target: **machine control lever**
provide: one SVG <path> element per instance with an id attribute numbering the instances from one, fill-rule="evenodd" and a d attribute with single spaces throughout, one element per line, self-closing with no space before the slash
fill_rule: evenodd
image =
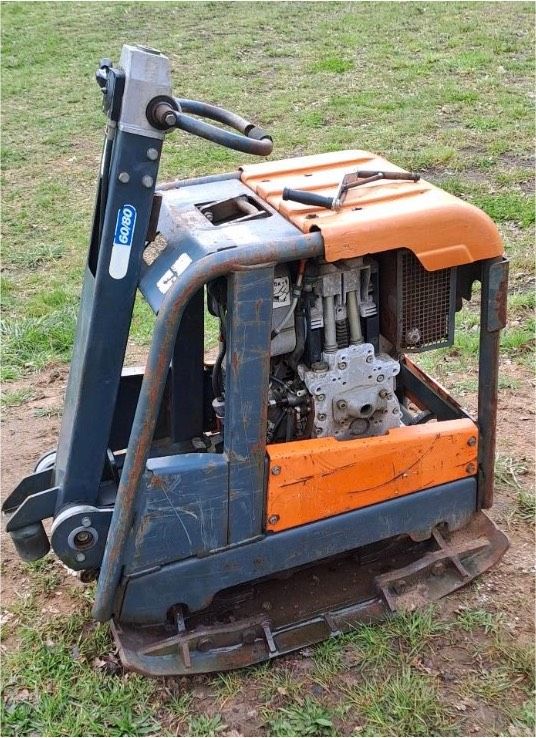
<path id="1" fill-rule="evenodd" d="M 174 128 L 178 128 L 228 148 L 246 153 L 261 156 L 268 156 L 273 150 L 273 141 L 266 131 L 238 115 L 223 108 L 199 101 L 182 98 L 173 98 L 165 96 L 159 96 L 152 99 L 147 108 L 147 117 L 151 125 L 162 130 L 170 130 Z M 235 129 L 238 133 L 233 133 L 208 123 L 193 116 L 210 119 Z"/>
<path id="2" fill-rule="evenodd" d="M 383 179 L 387 180 L 410 181 L 416 182 L 420 179 L 420 175 L 410 172 L 386 172 L 375 170 L 358 170 L 355 172 L 345 174 L 339 185 L 335 196 L 332 198 L 324 196 L 311 192 L 284 188 L 282 196 L 282 200 L 289 200 L 314 207 L 318 206 L 328 209 L 337 210 L 341 208 L 343 204 L 347 194 L 350 189 Z"/>

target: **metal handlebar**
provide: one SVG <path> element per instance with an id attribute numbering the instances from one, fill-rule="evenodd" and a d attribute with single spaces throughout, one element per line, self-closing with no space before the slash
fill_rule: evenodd
<path id="1" fill-rule="evenodd" d="M 273 141 L 266 131 L 231 111 L 201 101 L 179 98 L 157 97 L 149 105 L 147 111 L 149 121 L 158 128 L 165 130 L 173 128 L 178 128 L 228 148 L 257 156 L 268 156 L 273 150 Z M 235 129 L 238 133 L 233 133 L 191 116 L 195 115 L 213 120 Z"/>

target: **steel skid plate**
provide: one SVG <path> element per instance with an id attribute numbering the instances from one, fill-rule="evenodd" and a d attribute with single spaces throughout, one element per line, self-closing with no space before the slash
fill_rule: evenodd
<path id="1" fill-rule="evenodd" d="M 180 675 L 222 671 L 248 666 L 310 645 L 349 630 L 362 622 L 372 622 L 397 611 L 411 610 L 437 600 L 463 586 L 495 564 L 509 547 L 508 539 L 483 512 L 477 512 L 465 528 L 450 533 L 437 527 L 429 540 L 417 542 L 405 536 L 363 547 L 343 556 L 327 560 L 305 568 L 287 571 L 278 577 L 233 588 L 217 595 L 208 609 L 191 614 L 176 610 L 174 623 L 159 627 L 143 627 L 114 622 L 112 627 L 123 664 L 126 668 L 150 675 Z"/>

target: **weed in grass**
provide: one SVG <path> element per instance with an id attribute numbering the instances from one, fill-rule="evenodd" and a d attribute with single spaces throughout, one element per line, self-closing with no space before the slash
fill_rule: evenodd
<path id="1" fill-rule="evenodd" d="M 512 487 L 517 490 L 523 489 L 518 477 L 527 474 L 528 469 L 527 462 L 523 459 L 514 457 L 501 453 L 497 453 L 495 461 L 495 478 L 498 483 Z"/>
<path id="2" fill-rule="evenodd" d="M 41 594 L 48 595 L 56 589 L 62 580 L 58 562 L 48 556 L 44 558 L 24 565 L 24 569 L 29 575 L 32 582 L 32 589 L 35 594 Z"/>
<path id="3" fill-rule="evenodd" d="M 499 701 L 513 688 L 515 681 L 512 677 L 510 671 L 502 666 L 500 666 L 476 675 L 471 675 L 467 678 L 463 687 L 463 692 L 468 695 L 480 697 L 489 704 L 493 704 L 497 706 Z"/>
<path id="4" fill-rule="evenodd" d="M 17 407 L 32 399 L 34 395 L 33 391 L 28 388 L 23 388 L 11 391 L 3 390 L 0 398 L 1 406 L 5 408 L 12 407 Z"/>
<path id="5" fill-rule="evenodd" d="M 515 678 L 522 677 L 526 680 L 525 684 L 528 690 L 534 690 L 535 686 L 536 658 L 535 648 L 533 644 L 525 644 L 519 643 L 510 637 L 505 636 L 504 632 L 500 632 L 496 634 L 493 644 L 494 653 L 499 655 L 504 665 Z"/>
<path id="6" fill-rule="evenodd" d="M 354 64 L 352 60 L 339 57 L 331 56 L 320 60 L 312 66 L 312 72 L 329 72 L 341 74 L 353 68 Z"/>
<path id="7" fill-rule="evenodd" d="M 166 703 L 166 707 L 173 715 L 176 718 L 180 721 L 184 721 L 189 717 L 192 706 L 193 698 L 192 694 L 188 692 L 185 692 L 181 694 L 172 696 Z"/>
<path id="8" fill-rule="evenodd" d="M 222 703 L 237 696 L 243 687 L 244 681 L 244 673 L 240 671 L 220 672 L 215 678 L 212 683 L 216 690 L 218 697 Z"/>
<path id="9" fill-rule="evenodd" d="M 433 680 L 416 673 L 405 666 L 397 672 L 370 680 L 363 684 L 345 690 L 346 697 L 359 712 L 359 719 L 365 722 L 362 732 L 368 735 L 399 736 L 428 736 L 442 734 L 452 734 L 452 726 L 448 709 L 440 704 L 437 686 Z"/>
<path id="10" fill-rule="evenodd" d="M 467 608 L 460 611 L 456 614 L 456 619 L 453 627 L 458 627 L 465 631 L 470 632 L 477 628 L 482 628 L 486 634 L 497 633 L 504 623 L 504 616 L 500 613 L 493 613 L 478 609 L 471 609 Z"/>
<path id="11" fill-rule="evenodd" d="M 261 671 L 260 673 L 256 670 L 255 676 L 261 680 L 260 689 L 260 696 L 264 703 L 269 703 L 270 701 L 279 697 L 285 697 L 291 699 L 298 699 L 303 689 L 303 682 L 295 676 L 289 668 L 270 663 L 270 668 Z"/>
<path id="12" fill-rule="evenodd" d="M 381 668 L 396 659 L 397 655 L 393 648 L 393 640 L 391 632 L 382 624 L 378 625 L 363 624 L 345 634 L 342 638 L 346 641 L 354 645 L 357 649 L 357 659 L 361 667 Z"/>
<path id="13" fill-rule="evenodd" d="M 516 502 L 516 513 L 518 517 L 527 522 L 532 523 L 536 522 L 536 496 L 534 490 L 528 491 L 520 490 L 517 495 Z"/>
<path id="14" fill-rule="evenodd" d="M 313 654 L 314 668 L 312 676 L 313 680 L 322 685 L 325 689 L 329 689 L 333 679 L 342 667 L 342 651 L 344 648 L 344 639 L 334 637 L 324 641 L 315 647 Z"/>
<path id="15" fill-rule="evenodd" d="M 386 627 L 391 636 L 400 639 L 402 645 L 404 649 L 410 657 L 431 643 L 432 639 L 446 632 L 447 626 L 436 615 L 435 608 L 432 606 L 419 610 L 399 613 L 386 622 Z"/>
<path id="16" fill-rule="evenodd" d="M 202 714 L 191 717 L 188 723 L 188 736 L 213 736 L 226 730 L 226 726 L 223 721 L 220 715 L 213 715 Z"/>
<path id="17" fill-rule="evenodd" d="M 265 711 L 265 717 L 269 735 L 276 736 L 328 736 L 333 735 L 333 717 L 331 712 L 317 700 L 307 696 L 305 699 L 272 712 Z"/>

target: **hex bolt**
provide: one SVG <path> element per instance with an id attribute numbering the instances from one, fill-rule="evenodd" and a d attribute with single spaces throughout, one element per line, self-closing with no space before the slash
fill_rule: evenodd
<path id="1" fill-rule="evenodd" d="M 276 465 L 271 468 L 271 473 L 276 476 L 280 474 L 281 472 L 281 467 Z"/>
<path id="2" fill-rule="evenodd" d="M 338 369 L 340 370 L 344 370 L 347 368 L 347 364 L 344 362 L 339 362 L 338 365 Z"/>
<path id="3" fill-rule="evenodd" d="M 154 148 L 149 148 L 146 153 L 147 153 L 147 158 L 150 160 L 154 161 L 158 159 L 158 151 Z"/>
<path id="4" fill-rule="evenodd" d="M 271 515 L 268 520 L 269 524 L 274 525 L 279 521 L 280 517 L 279 515 L 275 514 L 273 515 Z"/>
<path id="5" fill-rule="evenodd" d="M 169 126 L 174 126 L 176 123 L 176 116 L 174 112 L 171 111 L 167 113 L 166 114 L 163 119 L 164 123 Z"/>
<path id="6" fill-rule="evenodd" d="M 119 173 L 118 178 L 120 182 L 125 184 L 129 182 L 130 178 L 130 176 L 128 172 L 124 171 Z"/>
<path id="7" fill-rule="evenodd" d="M 385 378 L 383 374 L 379 374 L 377 377 L 377 382 L 383 382 Z"/>
<path id="8" fill-rule="evenodd" d="M 474 474 L 476 471 L 476 465 L 473 463 L 468 463 L 466 467 L 466 472 L 470 474 Z"/>
<path id="9" fill-rule="evenodd" d="M 325 421 L 327 416 L 323 413 L 319 413 L 321 414 L 318 414 L 318 420 L 321 421 Z"/>
<path id="10" fill-rule="evenodd" d="M 84 554 L 80 552 L 78 553 L 77 553 L 75 557 L 78 562 L 83 562 L 85 559 L 86 558 Z"/>
<path id="11" fill-rule="evenodd" d="M 142 182 L 143 186 L 147 188 L 151 188 L 154 182 L 153 178 L 149 175 L 144 175 L 142 178 Z"/>
<path id="12" fill-rule="evenodd" d="M 84 516 L 81 520 L 81 522 L 82 526 L 86 527 L 90 527 L 91 525 L 91 520 L 88 516 Z"/>
<path id="13" fill-rule="evenodd" d="M 386 399 L 389 395 L 389 394 L 388 390 L 384 389 L 382 389 L 379 393 L 379 397 L 383 399 Z"/>
<path id="14" fill-rule="evenodd" d="M 347 408 L 347 402 L 344 400 L 340 400 L 338 401 L 337 402 L 337 408 L 343 410 Z"/>
<path id="15" fill-rule="evenodd" d="M 468 446 L 473 447 L 476 445 L 477 440 L 475 436 L 470 436 L 467 442 L 467 444 Z"/>

